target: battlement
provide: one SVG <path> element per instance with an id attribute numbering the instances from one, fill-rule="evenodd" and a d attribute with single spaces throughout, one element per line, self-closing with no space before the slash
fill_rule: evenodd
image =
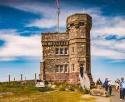
<path id="1" fill-rule="evenodd" d="M 87 20 L 92 21 L 92 17 L 90 15 L 81 13 L 78 13 L 71 15 L 68 17 L 67 16 L 67 21 L 65 22 L 69 23 L 74 21 L 78 21 L 82 20 L 87 21 Z"/>
<path id="2" fill-rule="evenodd" d="M 66 34 L 66 32 L 58 32 L 60 33 L 56 32 L 44 32 L 46 33 L 41 33 L 42 37 L 43 36 L 55 34 Z"/>
<path id="3" fill-rule="evenodd" d="M 90 28 L 88 29 L 91 29 L 92 23 L 92 17 L 87 14 L 79 13 L 77 13 L 72 15 L 68 17 L 67 18 L 67 22 L 66 20 L 67 25 L 67 29 L 72 26 L 75 26 L 77 28 L 80 26 L 88 25 L 86 26 Z"/>
<path id="4" fill-rule="evenodd" d="M 49 33 L 42 33 L 42 37 L 41 40 L 44 41 L 62 41 L 65 40 L 63 41 L 68 40 L 68 37 L 66 32 L 62 33 L 52 32 L 54 33 L 47 32 Z"/>

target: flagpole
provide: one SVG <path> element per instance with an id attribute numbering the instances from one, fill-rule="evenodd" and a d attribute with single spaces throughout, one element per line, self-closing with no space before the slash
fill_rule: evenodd
<path id="1" fill-rule="evenodd" d="M 59 0 L 56 0 L 57 10 L 57 31 L 59 34 L 59 22 L 60 18 L 59 20 L 60 16 L 60 5 Z"/>
<path id="2" fill-rule="evenodd" d="M 57 25 L 57 31 L 59 34 L 59 16 L 60 12 L 58 7 L 57 16 L 58 16 Z"/>

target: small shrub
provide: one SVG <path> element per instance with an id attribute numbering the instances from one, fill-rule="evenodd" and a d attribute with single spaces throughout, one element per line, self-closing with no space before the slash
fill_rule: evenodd
<path id="1" fill-rule="evenodd" d="M 79 85 L 78 87 L 77 85 L 77 91 L 83 93 L 84 93 L 84 92 L 83 88 Z"/>
<path id="2" fill-rule="evenodd" d="M 59 91 L 65 91 L 66 90 L 66 86 L 68 85 L 65 84 L 63 84 L 59 86 Z"/>
<path id="3" fill-rule="evenodd" d="M 53 89 L 49 87 L 45 86 L 47 87 L 42 87 L 37 89 L 41 92 L 52 91 L 53 91 Z"/>
<path id="4" fill-rule="evenodd" d="M 47 81 L 44 82 L 46 86 L 47 85 L 50 83 Z"/>
<path id="5" fill-rule="evenodd" d="M 75 86 L 70 85 L 69 88 L 70 91 L 75 91 Z"/>
<path id="6" fill-rule="evenodd" d="M 76 90 L 72 87 L 71 86 L 69 90 L 71 91 L 75 91 Z"/>
<path id="7" fill-rule="evenodd" d="M 83 89 L 84 94 L 89 94 L 90 92 L 91 91 L 86 88 Z"/>
<path id="8" fill-rule="evenodd" d="M 59 87 L 59 91 L 65 91 L 65 87 Z"/>
<path id="9" fill-rule="evenodd" d="M 59 91 L 66 91 L 67 89 L 68 84 L 64 82 L 65 83 L 55 83 L 56 87 Z"/>

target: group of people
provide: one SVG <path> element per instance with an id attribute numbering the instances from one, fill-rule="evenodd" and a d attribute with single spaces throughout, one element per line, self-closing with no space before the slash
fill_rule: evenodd
<path id="1" fill-rule="evenodd" d="M 106 78 L 103 84 L 103 86 L 105 89 L 105 90 L 108 94 L 109 95 L 111 96 L 112 94 L 112 84 L 111 80 L 110 80 L 107 78 Z"/>
<path id="2" fill-rule="evenodd" d="M 116 82 L 116 86 L 115 84 L 116 88 L 116 91 L 120 93 L 120 100 L 123 100 L 125 97 L 125 81 L 123 77 L 122 76 L 121 80 L 117 80 Z"/>
<path id="3" fill-rule="evenodd" d="M 115 88 L 116 92 L 118 92 L 120 96 L 120 100 L 123 100 L 125 97 L 125 81 L 123 77 L 122 76 L 121 80 L 119 80 L 115 81 Z M 110 95 L 112 95 L 113 83 L 112 85 L 111 79 L 110 81 L 107 77 L 104 82 L 103 84 L 100 80 L 99 78 L 98 83 L 102 84 L 105 89 L 106 92 Z"/>

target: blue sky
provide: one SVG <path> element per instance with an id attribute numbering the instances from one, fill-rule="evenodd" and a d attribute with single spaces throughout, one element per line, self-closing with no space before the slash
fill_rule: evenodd
<path id="1" fill-rule="evenodd" d="M 14 76 L 18 80 L 21 73 L 29 79 L 34 77 L 34 73 L 39 73 L 40 61 L 42 61 L 42 53 L 41 49 L 40 40 L 41 32 L 56 32 L 57 18 L 56 12 L 57 12 L 55 0 L 1 0 L 0 3 L 0 81 L 6 81 L 10 73 L 12 77 L 12 80 Z M 102 80 L 106 77 L 113 79 L 118 78 L 125 75 L 125 37 L 125 1 L 123 0 L 78 0 L 61 0 L 61 4 L 60 6 L 61 10 L 60 19 L 60 28 L 61 32 L 65 31 L 65 25 L 66 17 L 74 13 L 87 13 L 91 15 L 93 19 L 93 26 L 91 32 L 91 46 L 92 52 L 91 50 L 92 60 L 92 72 L 94 79 L 101 77 Z"/>

